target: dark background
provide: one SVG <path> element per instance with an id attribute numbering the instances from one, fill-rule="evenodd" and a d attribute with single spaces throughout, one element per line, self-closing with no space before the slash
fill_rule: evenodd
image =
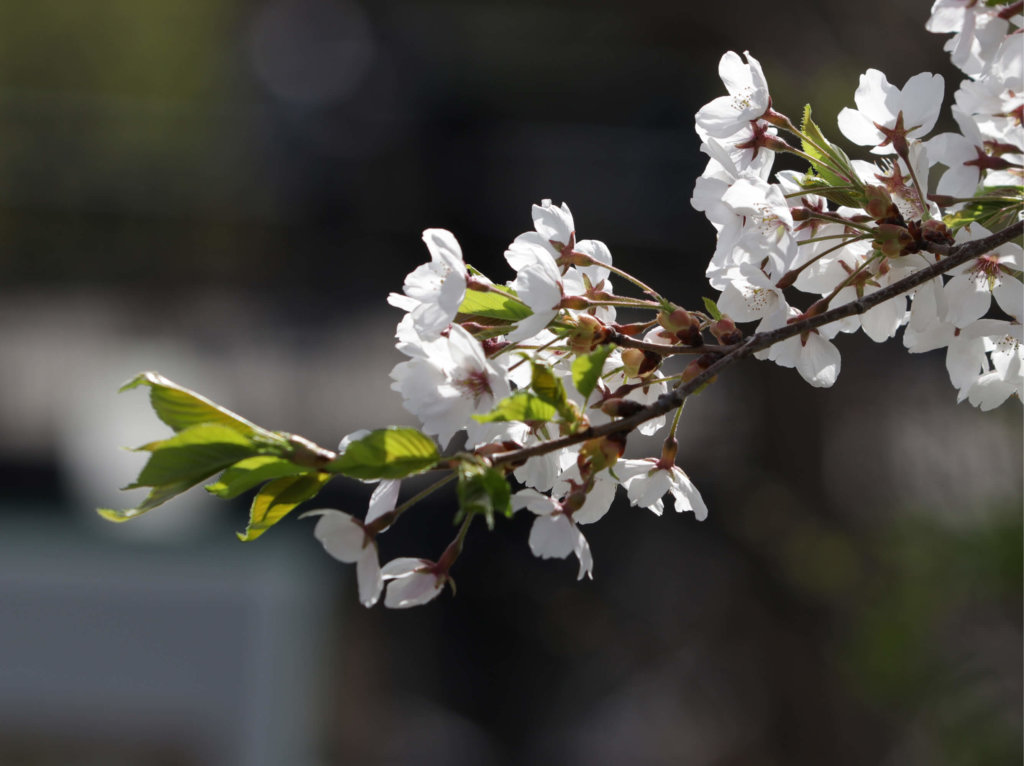
<path id="1" fill-rule="evenodd" d="M 0 511 L 8 523 L 0 591 L 0 762 L 15 764 L 433 763 L 696 764 L 1004 764 L 1018 761 L 1021 745 L 1021 409 L 1015 400 L 988 414 L 957 404 L 939 353 L 909 358 L 897 341 L 878 347 L 861 337 L 840 337 L 844 369 L 834 390 L 812 390 L 794 372 L 746 361 L 686 407 L 680 460 L 711 508 L 707 522 L 618 506 L 587 534 L 596 559 L 595 582 L 575 582 L 575 563 L 534 560 L 526 545 L 527 517 L 473 531 L 457 569 L 458 595 L 406 613 L 359 607 L 351 570 L 323 555 L 307 522 L 289 520 L 250 546 L 233 541 L 247 510 L 192 494 L 123 528 L 96 522 L 92 507 L 132 503 L 115 488 L 130 481 L 140 459 L 117 451 L 163 433 L 138 392 L 115 398 L 116 387 L 141 369 L 156 369 L 266 426 L 302 433 L 328 446 L 353 429 L 411 422 L 388 387 L 396 312 L 384 300 L 427 255 L 419 233 L 435 225 L 455 232 L 470 263 L 504 281 L 503 247 L 530 225 L 530 204 L 546 197 L 569 202 L 581 237 L 604 239 L 620 264 L 688 306 L 699 300 L 715 233 L 688 201 L 704 162 L 692 127 L 695 110 L 722 92 L 716 65 L 724 50 L 748 50 L 763 63 L 777 109 L 795 117 L 808 99 L 827 133 L 867 67 L 881 68 L 896 85 L 921 70 L 943 73 L 949 100 L 960 77 L 924 26 L 929 3 L 480 2 L 156 0 L 0 2 Z M 438 499 L 381 538 L 383 557 L 439 554 L 451 535 L 452 498 Z M 230 610 L 203 601 L 216 583 L 232 604 L 237 597 L 268 604 L 265 627 L 228 642 Z M 213 743 L 229 708 L 240 731 L 274 733 L 305 760 Z M 254 668 L 291 668 L 292 697 L 246 687 Z M 369 491 L 337 482 L 318 503 L 361 513 Z M 167 716 L 165 687 L 184 674 L 195 678 Z M 256 659 L 232 686 L 217 675 L 250 654 Z M 195 648 L 178 655 L 154 653 L 152 641 Z M 275 626 L 290 628 L 280 644 L 262 640 Z M 168 619 L 170 602 L 199 616 Z"/>

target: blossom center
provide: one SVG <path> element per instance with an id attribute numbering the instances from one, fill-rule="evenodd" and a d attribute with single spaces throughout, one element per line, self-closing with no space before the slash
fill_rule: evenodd
<path id="1" fill-rule="evenodd" d="M 455 387 L 467 395 L 473 398 L 474 406 L 478 406 L 484 396 L 494 397 L 490 381 L 486 371 L 479 369 L 473 369 L 466 372 L 462 378 L 453 381 Z"/>

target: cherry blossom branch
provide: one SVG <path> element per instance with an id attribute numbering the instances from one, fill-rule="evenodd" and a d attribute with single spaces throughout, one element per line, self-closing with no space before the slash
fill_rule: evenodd
<path id="1" fill-rule="evenodd" d="M 492 465 L 521 464 L 529 458 L 610 434 L 630 431 L 646 421 L 665 414 L 680 406 L 690 394 L 702 387 L 735 362 L 782 341 L 855 314 L 862 314 L 877 305 L 903 294 L 952 269 L 1024 234 L 1024 221 L 1019 221 L 987 237 L 953 246 L 922 242 L 920 248 L 944 258 L 890 285 L 843 305 L 772 330 L 754 334 L 724 353 L 695 378 L 663 395 L 656 401 L 633 415 L 588 428 L 557 439 L 493 455 Z"/>

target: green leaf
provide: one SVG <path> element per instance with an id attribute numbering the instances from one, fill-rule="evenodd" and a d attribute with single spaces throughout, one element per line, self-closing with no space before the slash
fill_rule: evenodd
<path id="1" fill-rule="evenodd" d="M 946 225 L 954 232 L 972 223 L 976 222 L 993 232 L 998 231 L 1018 220 L 1022 207 L 1019 197 L 1021 193 L 1021 189 L 995 189 L 989 188 L 970 202 L 966 203 L 960 210 L 944 218 Z M 1017 200 L 1008 202 L 1007 198 L 1014 194 L 1018 196 Z"/>
<path id="2" fill-rule="evenodd" d="M 538 362 L 531 360 L 532 369 L 531 388 L 538 397 L 543 401 L 554 406 L 559 415 L 568 422 L 575 423 L 580 417 L 574 405 L 569 401 L 562 381 L 555 375 L 552 369 Z"/>
<path id="3" fill-rule="evenodd" d="M 124 391 L 143 385 L 149 386 L 151 403 L 158 417 L 177 432 L 194 425 L 205 423 L 216 423 L 233 429 L 248 436 L 258 436 L 273 441 L 284 441 L 281 437 L 256 425 L 225 408 L 186 388 L 175 383 L 155 372 L 143 372 L 122 386 L 119 390 Z"/>
<path id="4" fill-rule="evenodd" d="M 128 521 L 160 505 L 179 494 L 187 490 L 203 479 L 199 479 L 195 482 L 186 481 L 155 487 L 151 491 L 144 501 L 136 507 L 123 510 L 104 508 L 97 509 L 97 513 L 106 520 L 118 523 Z"/>
<path id="5" fill-rule="evenodd" d="M 194 484 L 242 459 L 258 454 L 260 448 L 251 438 L 230 427 L 215 423 L 201 423 L 184 429 L 170 438 L 145 445 L 138 449 L 151 452 L 151 456 L 134 483 L 125 488 L 130 489 L 144 486 L 155 487 L 186 481 Z"/>
<path id="6" fill-rule="evenodd" d="M 707 312 L 712 319 L 716 320 L 720 320 L 723 316 L 715 301 L 710 298 L 704 297 L 702 300 Z"/>
<path id="7" fill-rule="evenodd" d="M 249 523 L 244 533 L 236 533 L 239 539 L 246 542 L 256 539 L 300 504 L 316 496 L 326 483 L 333 477 L 325 472 L 312 475 L 293 476 L 281 478 L 266 484 L 255 497 L 251 506 Z"/>
<path id="8" fill-rule="evenodd" d="M 574 385 L 585 401 L 589 398 L 602 374 L 605 361 L 613 349 L 612 345 L 608 344 L 599 347 L 588 354 L 579 356 L 573 361 L 571 371 Z"/>
<path id="9" fill-rule="evenodd" d="M 224 472 L 216 483 L 210 484 L 205 487 L 212 494 L 225 499 L 231 499 L 267 481 L 283 477 L 312 473 L 313 469 L 297 465 L 287 460 L 271 456 L 256 456 L 239 461 Z"/>
<path id="10" fill-rule="evenodd" d="M 500 401 L 491 412 L 483 415 L 473 415 L 474 420 L 482 423 L 516 421 L 538 424 L 551 421 L 557 412 L 554 406 L 544 401 L 534 394 L 527 392 L 518 392 Z"/>
<path id="11" fill-rule="evenodd" d="M 514 323 L 532 314 L 531 309 L 514 297 L 515 293 L 510 288 L 498 286 L 493 288 L 500 292 L 489 291 L 467 290 L 465 297 L 458 310 L 459 314 L 463 315 L 504 321 Z"/>
<path id="12" fill-rule="evenodd" d="M 842 149 L 828 141 L 811 117 L 811 107 L 808 103 L 804 109 L 801 127 L 803 151 L 810 156 L 812 166 L 826 186 L 831 187 L 852 185 L 860 189 L 862 184 L 853 169 L 849 158 Z M 863 202 L 862 196 L 854 192 L 821 190 L 819 194 L 838 204 L 861 208 Z M 814 186 L 817 179 L 809 175 L 808 186 Z M 833 168 L 839 169 L 845 176 L 838 174 Z"/>
<path id="13" fill-rule="evenodd" d="M 511 488 L 505 476 L 500 470 L 468 461 L 460 463 L 457 490 L 459 509 L 454 522 L 458 523 L 468 514 L 479 514 L 484 516 L 489 529 L 493 529 L 495 513 L 508 517 L 512 516 L 511 499 Z"/>
<path id="14" fill-rule="evenodd" d="M 324 470 L 360 479 L 400 478 L 428 470 L 436 464 L 440 456 L 434 441 L 416 430 L 409 428 L 392 427 L 374 431 L 360 440 L 350 443 L 344 453 L 335 460 L 325 466 Z"/>

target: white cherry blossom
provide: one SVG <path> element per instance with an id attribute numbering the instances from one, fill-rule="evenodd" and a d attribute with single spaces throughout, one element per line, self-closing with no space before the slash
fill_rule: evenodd
<path id="1" fill-rule="evenodd" d="M 873 68 L 862 75 L 854 98 L 857 109 L 843 108 L 838 117 L 838 125 L 841 132 L 854 143 L 872 147 L 871 152 L 878 154 L 891 154 L 897 152 L 884 130 L 903 130 L 907 138 L 921 139 L 930 132 L 938 117 L 942 105 L 943 82 L 941 75 L 921 73 L 910 78 L 902 89 L 890 84 L 883 73 Z"/>
<path id="2" fill-rule="evenodd" d="M 664 507 L 663 495 L 670 493 L 674 500 L 674 507 L 677 512 L 692 511 L 698 520 L 704 520 L 707 516 L 707 509 L 697 489 L 683 470 L 676 465 L 665 467 L 656 457 L 645 459 L 627 459 L 618 461 L 615 468 L 616 473 L 620 478 L 632 505 L 649 509 L 659 516 L 663 513 Z"/>
<path id="3" fill-rule="evenodd" d="M 431 255 L 432 261 L 418 267 L 406 277 L 403 289 L 404 295 L 392 293 L 388 299 L 389 303 L 410 312 L 415 330 L 424 339 L 436 339 L 453 320 L 465 296 L 467 273 L 460 246 L 451 232 L 443 229 L 428 229 L 423 232 L 423 238 Z"/>
<path id="4" fill-rule="evenodd" d="M 356 564 L 356 571 L 360 602 L 367 607 L 373 606 L 378 600 L 383 586 L 383 582 L 376 541 L 367 533 L 364 523 L 341 511 L 332 509 L 316 509 L 304 513 L 298 518 L 313 517 L 320 517 L 314 529 L 314 535 L 321 543 L 329 555 L 341 562 Z"/>
<path id="5" fill-rule="evenodd" d="M 841 365 L 840 353 L 830 339 L 836 332 L 835 328 L 827 325 L 802 335 L 791 337 L 756 353 L 757 358 L 768 359 L 783 367 L 796 368 L 805 381 L 816 387 L 831 387 L 837 380 Z M 784 326 L 788 319 L 798 319 L 801 313 L 792 307 L 787 310 L 780 310 L 769 315 L 757 326 L 757 332 L 764 332 Z"/>
<path id="6" fill-rule="evenodd" d="M 383 605 L 388 608 L 407 608 L 424 604 L 435 598 L 443 588 L 446 578 L 434 573 L 435 562 L 426 559 L 407 557 L 403 557 L 388 562 L 381 570 L 382 579 L 388 584 Z"/>
<path id="7" fill-rule="evenodd" d="M 458 431 L 467 427 L 473 440 L 475 433 L 485 439 L 486 428 L 472 420 L 471 415 L 489 412 L 497 402 L 510 394 L 505 371 L 509 362 L 506 356 L 494 360 L 488 359 L 480 343 L 459 325 L 452 325 L 445 336 L 402 349 L 407 353 L 416 353 L 409 361 L 398 363 L 392 371 L 392 388 L 401 394 L 406 409 L 420 419 L 425 433 L 436 436 L 444 444 Z"/>
<path id="8" fill-rule="evenodd" d="M 726 138 L 737 133 L 751 121 L 761 118 L 770 109 L 771 101 L 769 91 L 760 63 L 746 51 L 746 64 L 737 53 L 730 51 L 722 56 L 719 63 L 719 74 L 729 94 L 715 99 L 701 108 L 696 115 L 696 128 L 703 139 L 707 136 Z"/>
<path id="9" fill-rule="evenodd" d="M 988 313 L 993 297 L 1002 310 L 1019 321 L 1024 319 L 1024 285 L 1012 274 L 1022 268 L 1022 251 L 1020 246 L 1010 241 L 991 252 L 969 261 L 949 272 L 951 278 L 944 287 L 946 303 L 945 321 L 958 327 L 965 327 Z M 961 243 L 989 236 L 990 232 L 977 223 L 958 232 L 957 242 Z"/>

